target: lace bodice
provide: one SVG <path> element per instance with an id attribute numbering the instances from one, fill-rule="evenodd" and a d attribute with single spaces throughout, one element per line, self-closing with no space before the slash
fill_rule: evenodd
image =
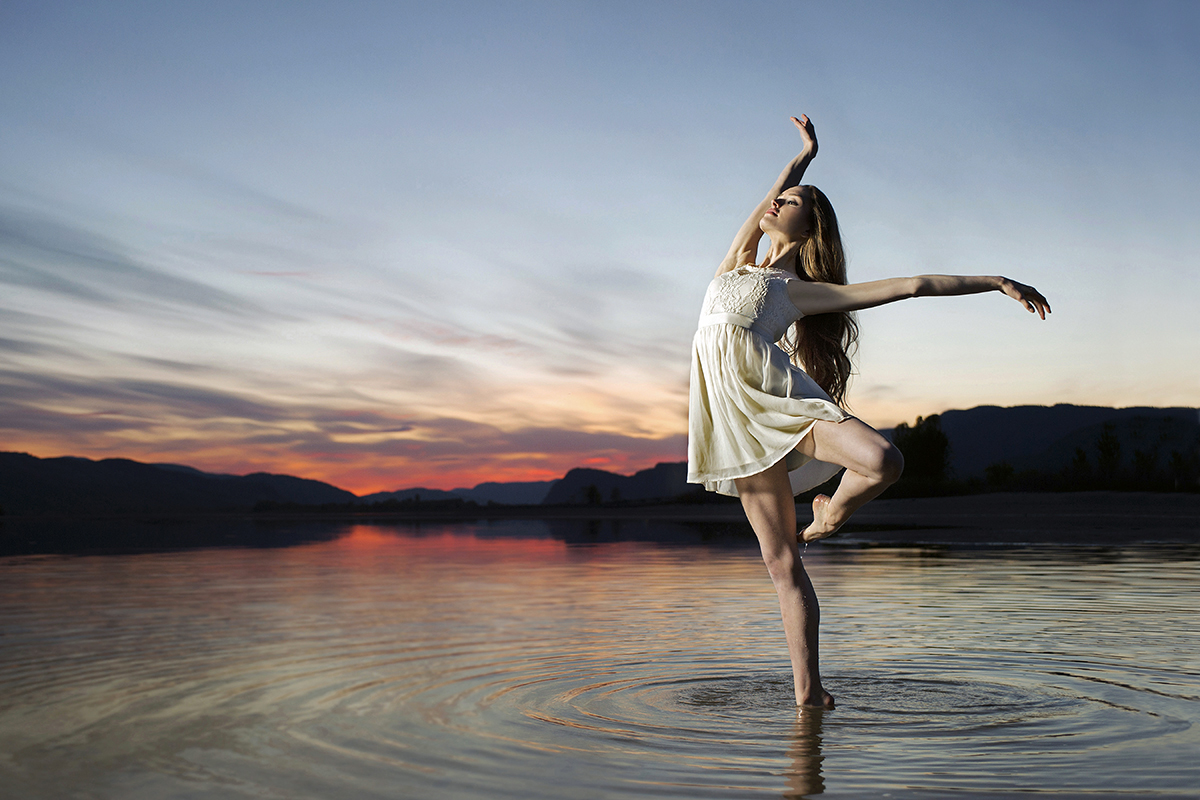
<path id="1" fill-rule="evenodd" d="M 796 278 L 786 271 L 748 266 L 742 266 L 716 277 L 708 287 L 702 309 L 702 316 L 717 313 L 732 313 L 746 317 L 754 323 L 755 327 L 769 333 L 771 341 L 777 341 L 783 337 L 792 323 L 803 316 L 791 301 L 787 291 L 787 282 Z"/>

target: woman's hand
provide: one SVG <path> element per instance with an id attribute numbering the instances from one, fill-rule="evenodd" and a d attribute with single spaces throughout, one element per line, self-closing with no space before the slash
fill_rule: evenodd
<path id="1" fill-rule="evenodd" d="M 1051 312 L 1050 305 L 1044 296 L 1034 288 L 1020 283 L 1007 278 L 1001 277 L 999 287 L 1000 291 L 1022 303 L 1030 313 L 1037 313 L 1041 319 L 1045 319 L 1047 313 Z"/>
<path id="2" fill-rule="evenodd" d="M 810 159 L 817 154 L 818 144 L 814 128 L 811 122 L 807 116 L 802 114 L 800 118 L 792 117 L 790 118 L 800 132 L 804 143 L 803 153 L 807 155 Z"/>

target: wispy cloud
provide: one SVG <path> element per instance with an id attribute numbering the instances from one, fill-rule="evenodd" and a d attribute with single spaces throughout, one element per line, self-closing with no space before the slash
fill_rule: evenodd
<path id="1" fill-rule="evenodd" d="M 266 312 L 260 305 L 203 283 L 178 276 L 138 261 L 109 239 L 81 228 L 25 210 L 0 206 L 0 283 L 36 289 L 50 295 L 62 295 L 94 303 L 125 307 L 131 303 L 152 301 L 238 315 L 262 315 Z"/>

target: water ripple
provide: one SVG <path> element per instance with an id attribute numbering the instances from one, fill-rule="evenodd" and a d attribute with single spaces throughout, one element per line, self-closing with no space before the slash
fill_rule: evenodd
<path id="1" fill-rule="evenodd" d="M 825 602 L 824 671 L 838 708 L 797 715 L 773 595 L 753 551 L 611 546 L 572 548 L 540 541 L 476 540 L 451 531 L 438 541 L 368 531 L 366 544 L 352 536 L 294 549 L 9 561 L 0 565 L 4 598 L 0 677 L 0 795 L 18 797 L 543 798 L 599 797 L 930 796 L 951 792 L 997 797 L 1009 792 L 1187 794 L 1200 780 L 1195 760 L 1200 689 L 1187 607 L 1177 597 L 1196 588 L 1195 566 L 1145 555 L 1143 564 L 1004 554 L 920 560 L 908 553 L 832 551 L 806 560 Z M 1087 573 L 1099 584 L 1121 575 L 1123 596 L 1137 598 L 1136 614 L 1085 592 Z M 1016 566 L 1048 589 L 1024 597 L 1005 591 Z M 1099 601 L 1104 625 L 1070 625 L 1073 616 L 1096 614 Z"/>

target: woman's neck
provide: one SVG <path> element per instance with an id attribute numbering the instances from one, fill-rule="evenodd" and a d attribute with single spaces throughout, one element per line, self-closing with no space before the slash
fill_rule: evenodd
<path id="1" fill-rule="evenodd" d="M 764 268 L 771 268 L 786 271 L 799 276 L 797 265 L 798 255 L 802 244 L 795 242 L 778 243 L 772 241 L 763 262 L 757 266 Z"/>

